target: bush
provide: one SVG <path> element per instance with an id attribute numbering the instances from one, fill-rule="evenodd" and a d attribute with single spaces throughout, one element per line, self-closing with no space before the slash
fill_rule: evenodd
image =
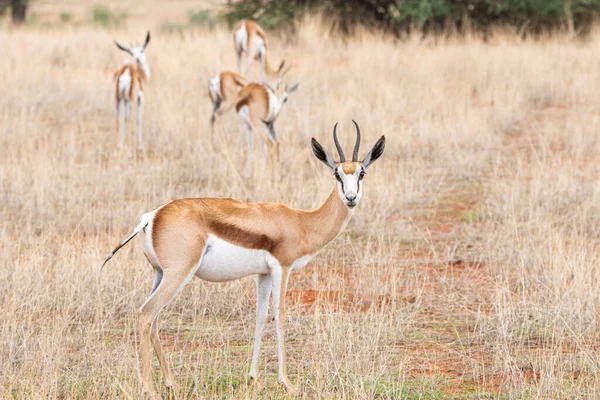
<path id="1" fill-rule="evenodd" d="M 205 28 L 212 30 L 216 27 L 216 20 L 213 16 L 209 11 L 205 10 L 196 11 L 190 10 L 188 14 L 189 24 L 193 26 L 197 26 Z"/>
<path id="2" fill-rule="evenodd" d="M 106 28 L 111 27 L 117 27 L 121 25 L 124 21 L 127 15 L 123 13 L 118 14 L 111 11 L 108 7 L 104 6 L 96 6 L 93 10 L 92 18 L 94 23 L 101 26 Z"/>
<path id="3" fill-rule="evenodd" d="M 68 12 L 61 12 L 59 15 L 60 20 L 64 23 L 66 23 L 70 21 L 72 17 L 72 14 Z"/>
<path id="4" fill-rule="evenodd" d="M 300 17 L 307 11 L 320 12 L 333 17 L 335 25 L 346 32 L 356 25 L 362 25 L 393 32 L 398 34 L 416 28 L 426 31 L 437 31 L 452 28 L 462 31 L 467 27 L 486 32 L 491 26 L 508 25 L 524 32 L 537 33 L 547 30 L 567 27 L 571 30 L 585 31 L 600 9 L 600 0 L 323 0 L 244 0 L 230 3 L 223 17 L 231 25 L 243 18 L 253 18 L 267 29 L 278 27 Z"/>

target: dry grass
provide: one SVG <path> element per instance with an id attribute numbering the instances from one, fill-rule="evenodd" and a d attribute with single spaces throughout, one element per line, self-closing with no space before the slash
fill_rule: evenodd
<path id="1" fill-rule="evenodd" d="M 0 31 L 0 259 L 0 398 L 136 398 L 140 390 L 134 314 L 150 290 L 152 274 L 137 244 L 123 249 L 100 276 L 98 267 L 110 248 L 134 228 L 140 214 L 177 197 L 223 196 L 252 201 L 279 201 L 297 208 L 313 208 L 325 199 L 334 181 L 310 152 L 309 139 L 314 135 L 331 150 L 331 126 L 339 120 L 344 143 L 352 144 L 351 117 L 363 126 L 365 149 L 382 133 L 389 139 L 385 154 L 368 173 L 363 201 L 345 232 L 291 280 L 287 337 L 290 379 L 298 384 L 302 398 L 590 398 L 598 392 L 598 352 L 595 332 L 600 219 L 598 181 L 600 106 L 600 34 L 578 44 L 558 37 L 524 42 L 499 34 L 485 44 L 476 39 L 398 42 L 367 34 L 344 41 L 330 36 L 316 21 L 306 21 L 293 42 L 273 37 L 274 58 L 286 57 L 294 66 L 288 82 L 302 82 L 276 122 L 282 139 L 282 176 L 275 181 L 259 170 L 251 180 L 241 179 L 237 117 L 225 116 L 215 152 L 210 148 L 207 79 L 218 71 L 235 66 L 230 33 L 224 30 L 170 35 L 156 30 L 147 53 L 153 76 L 146 94 L 145 125 L 147 153 L 135 154 L 133 125 L 124 151 L 118 151 L 114 124 L 111 74 L 123 59 L 111 39 L 142 40 L 146 25 L 131 22 L 124 31 L 108 32 L 88 27 Z M 246 382 L 254 325 L 254 282 L 248 279 L 219 285 L 194 280 L 161 317 L 162 335 L 179 385 L 178 398 L 279 398 L 287 396 L 276 384 L 275 341 L 272 322 L 267 325 L 260 367 L 267 386 L 261 391 Z"/>

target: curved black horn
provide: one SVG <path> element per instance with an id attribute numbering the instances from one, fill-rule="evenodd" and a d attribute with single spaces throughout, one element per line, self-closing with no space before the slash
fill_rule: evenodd
<path id="1" fill-rule="evenodd" d="M 355 124 L 357 132 L 357 136 L 355 145 L 352 158 L 352 162 L 357 162 L 358 160 L 358 154 L 360 146 L 360 140 L 361 138 L 360 133 L 360 129 L 356 121 L 352 120 L 353 123 Z"/>
<path id="2" fill-rule="evenodd" d="M 336 134 L 336 130 L 338 123 L 336 122 L 335 126 L 334 124 L 333 135 L 335 144 L 340 157 L 340 162 L 342 163 L 346 161 L 346 159 L 342 148 L 339 142 Z"/>

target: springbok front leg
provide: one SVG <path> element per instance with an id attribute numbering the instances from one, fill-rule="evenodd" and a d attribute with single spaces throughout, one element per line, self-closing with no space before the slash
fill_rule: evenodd
<path id="1" fill-rule="evenodd" d="M 261 82 L 266 82 L 265 62 L 265 56 L 263 52 L 259 52 L 258 55 L 260 61 L 261 77 Z"/>
<path id="2" fill-rule="evenodd" d="M 285 386 L 289 390 L 293 392 L 297 389 L 287 379 L 284 336 L 285 310 L 285 295 L 290 271 L 289 267 L 276 266 L 271 268 L 272 284 L 272 295 L 276 329 L 278 356 L 278 382 Z"/>
<path id="3" fill-rule="evenodd" d="M 259 118 L 253 117 L 250 124 L 253 131 L 257 131 L 260 135 L 263 141 L 263 142 L 267 144 L 268 152 L 268 162 L 269 166 L 274 173 L 279 177 L 279 162 L 280 158 L 279 153 L 279 142 L 276 138 L 276 136 L 271 133 L 271 129 Z"/>
<path id="4" fill-rule="evenodd" d="M 143 99 L 143 92 L 140 91 L 138 94 L 137 102 L 136 123 L 138 143 L 138 149 L 142 150 L 143 149 L 142 126 L 142 121 Z"/>
<path id="5" fill-rule="evenodd" d="M 238 112 L 239 117 L 242 122 L 242 129 L 245 134 L 246 138 L 247 151 L 246 152 L 246 161 L 245 176 L 247 177 L 251 176 L 252 168 L 252 162 L 254 146 L 254 133 L 255 129 L 253 125 L 249 114 L 249 110 L 247 106 L 243 106 Z"/>
<path id="6" fill-rule="evenodd" d="M 256 55 L 254 35 L 249 35 L 248 40 L 247 52 L 246 53 L 245 67 L 243 75 L 247 77 L 251 67 L 251 65 Z"/>
<path id="7" fill-rule="evenodd" d="M 256 307 L 256 321 L 255 338 L 252 359 L 249 376 L 253 379 L 257 379 L 258 375 L 258 361 L 260 350 L 262 335 L 262 333 L 268 312 L 269 298 L 271 293 L 272 283 L 271 275 L 259 275 L 257 280 Z"/>

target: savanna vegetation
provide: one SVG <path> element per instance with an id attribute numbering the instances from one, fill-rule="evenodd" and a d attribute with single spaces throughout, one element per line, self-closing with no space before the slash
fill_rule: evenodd
<path id="1" fill-rule="evenodd" d="M 312 135 L 332 151 L 331 129 L 338 120 L 341 142 L 350 147 L 355 136 L 351 118 L 360 122 L 365 147 L 386 134 L 386 153 L 368 172 L 363 199 L 344 233 L 290 280 L 287 326 L 288 376 L 299 388 L 299 399 L 372 399 L 593 398 L 600 388 L 598 346 L 598 267 L 600 255 L 599 131 L 600 127 L 600 34 L 593 26 L 586 36 L 573 39 L 566 28 L 547 35 L 526 36 L 505 27 L 490 28 L 484 40 L 479 34 L 438 36 L 412 32 L 402 38 L 356 26 L 351 36 L 340 36 L 327 17 L 304 15 L 294 30 L 270 33 L 270 55 L 294 65 L 283 83 L 301 83 L 276 122 L 281 140 L 281 176 L 273 180 L 256 152 L 254 175 L 246 180 L 241 170 L 244 148 L 238 117 L 230 113 L 221 120 L 212 144 L 207 80 L 221 70 L 236 68 L 230 30 L 223 23 L 210 27 L 190 17 L 213 6 L 190 1 L 108 2 L 102 5 L 109 13 L 98 13 L 96 5 L 76 1 L 40 2 L 31 2 L 28 23 L 17 29 L 0 24 L 0 300 L 0 398 L 138 398 L 141 389 L 136 336 L 136 311 L 150 292 L 153 275 L 137 243 L 124 248 L 100 274 L 100 265 L 110 249 L 132 230 L 141 214 L 177 197 L 219 196 L 251 201 L 276 201 L 307 210 L 323 202 L 335 181 L 309 150 Z M 220 285 L 194 280 L 161 315 L 161 336 L 177 382 L 176 398 L 295 398 L 278 386 L 274 325 L 266 323 L 260 370 L 265 386 L 253 385 L 247 379 L 254 330 L 255 284 L 251 278 Z M 148 29 L 153 31 L 147 57 L 153 75 L 145 91 L 145 152 L 137 152 L 132 120 L 124 148 L 118 149 L 115 128 L 113 74 L 125 57 L 112 42 L 140 43 Z M 163 387 L 155 359 L 155 388 Z"/>

